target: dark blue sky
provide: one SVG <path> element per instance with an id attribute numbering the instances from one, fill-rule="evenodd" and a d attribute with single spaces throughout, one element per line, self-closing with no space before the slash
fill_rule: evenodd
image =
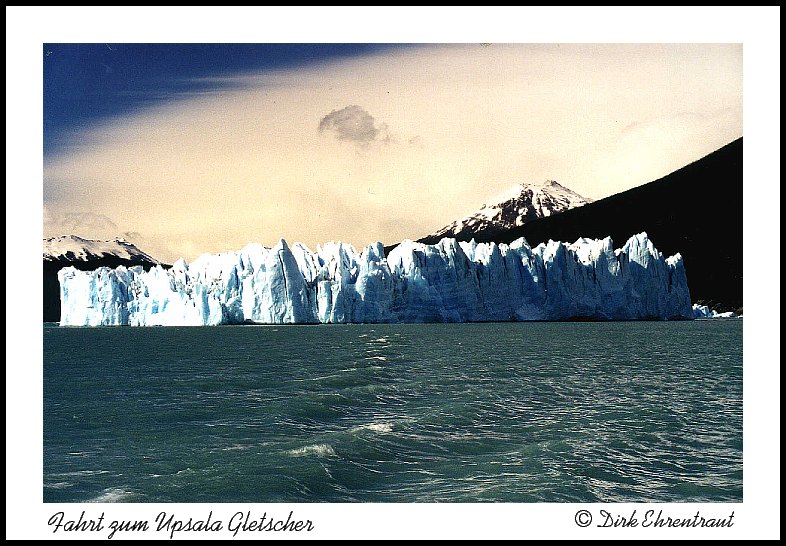
<path id="1" fill-rule="evenodd" d="M 193 81 L 199 78 L 311 65 L 341 58 L 366 54 L 404 46 L 379 44 L 100 44 L 44 44 L 43 83 L 44 154 L 57 152 L 66 132 L 87 126 L 104 118 L 125 114 L 146 106 L 175 99 L 185 93 L 207 90 L 219 84 Z"/>

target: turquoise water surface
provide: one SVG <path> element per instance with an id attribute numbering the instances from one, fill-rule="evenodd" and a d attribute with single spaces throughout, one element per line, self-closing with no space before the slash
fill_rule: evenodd
<path id="1" fill-rule="evenodd" d="M 195 328 L 44 328 L 44 502 L 565 502 L 742 501 L 742 319 L 680 322 L 433 324 L 199 327 Z"/>

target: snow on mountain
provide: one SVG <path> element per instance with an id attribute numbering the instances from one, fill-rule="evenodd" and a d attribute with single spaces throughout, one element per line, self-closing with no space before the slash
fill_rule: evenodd
<path id="1" fill-rule="evenodd" d="M 694 318 L 685 271 L 680 254 L 665 259 L 644 233 L 631 237 L 621 249 L 615 250 L 611 239 L 580 239 L 572 244 L 551 241 L 532 249 L 523 238 L 507 244 L 463 242 L 445 238 L 434 246 L 405 240 L 386 257 L 381 242 L 359 251 L 345 243 L 328 243 L 313 252 L 300 243 L 290 246 L 282 239 L 273 249 L 252 243 L 236 253 L 203 255 L 189 264 L 180 259 L 168 271 L 158 265 L 146 273 L 141 266 L 83 271 L 70 267 L 58 271 L 62 304 L 61 325 L 97 326 L 102 325 L 212 325 L 251 322 L 259 323 L 440 322 L 588 319 L 608 320 Z"/>
<path id="2" fill-rule="evenodd" d="M 147 262 L 158 264 L 158 261 L 140 250 L 133 244 L 121 238 L 107 241 L 102 241 L 86 239 L 72 235 L 43 239 L 43 260 L 48 261 L 88 261 L 112 257 L 138 262 Z"/>
<path id="3" fill-rule="evenodd" d="M 423 238 L 424 241 L 436 241 L 444 237 L 452 237 L 465 239 L 469 235 L 491 228 L 496 229 L 507 229 L 521 225 L 536 219 L 553 215 L 563 211 L 590 203 L 591 199 L 583 197 L 553 180 L 548 180 L 542 183 L 523 183 L 491 200 L 489 204 L 485 204 L 476 212 L 444 227 L 428 237 Z"/>

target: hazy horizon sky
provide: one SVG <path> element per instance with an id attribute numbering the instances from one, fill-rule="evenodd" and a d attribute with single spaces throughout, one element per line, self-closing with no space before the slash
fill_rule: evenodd
<path id="1" fill-rule="evenodd" d="M 742 46 L 738 44 L 469 44 L 458 45 L 310 44 L 156 44 L 44 44 L 44 236 L 74 234 L 89 238 L 124 236 L 160 260 L 192 259 L 204 252 L 238 250 L 251 241 L 271 246 L 281 238 L 311 246 L 338 239 L 359 247 L 378 240 L 387 244 L 427 235 L 519 183 L 553 179 L 584 196 L 597 199 L 655 180 L 742 136 Z"/>

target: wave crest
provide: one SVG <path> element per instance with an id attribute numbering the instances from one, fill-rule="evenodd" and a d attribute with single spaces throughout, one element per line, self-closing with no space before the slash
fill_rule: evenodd
<path id="1" fill-rule="evenodd" d="M 296 457 L 313 455 L 323 457 L 332 456 L 336 455 L 335 451 L 331 445 L 327 444 L 314 444 L 294 449 L 287 451 L 288 454 Z"/>

